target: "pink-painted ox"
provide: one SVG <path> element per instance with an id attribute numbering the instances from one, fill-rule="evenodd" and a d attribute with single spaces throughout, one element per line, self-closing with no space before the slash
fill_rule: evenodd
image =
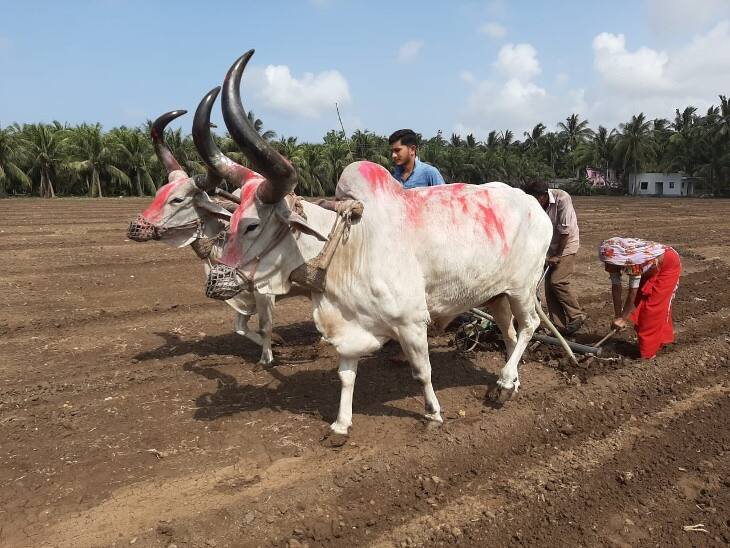
<path id="1" fill-rule="evenodd" d="M 536 289 L 552 233 L 551 222 L 535 200 L 518 189 L 499 183 L 480 185 L 455 184 L 404 191 L 384 167 L 368 162 L 354 162 L 344 170 L 337 185 L 336 198 L 362 201 L 364 212 L 336 252 L 327 272 L 325 291 L 312 294 L 314 320 L 323 337 L 334 346 L 339 356 L 339 375 L 342 384 L 339 411 L 330 431 L 345 436 L 352 422 L 353 389 L 359 359 L 392 338 L 398 340 L 411 365 L 414 377 L 422 384 L 428 420 L 442 422 L 441 409 L 432 386 L 426 327 L 431 323 L 443 328 L 462 312 L 486 302 L 504 336 L 508 359 L 495 386 L 487 394 L 498 403 L 507 399 L 519 386 L 518 363 L 539 321 L 536 303 Z M 291 210 L 285 198 L 297 182 L 296 171 L 252 128 L 241 103 L 239 84 L 245 67 L 253 53 L 252 49 L 233 64 L 226 77 L 223 94 L 223 115 L 230 134 L 264 178 L 246 185 L 239 208 L 234 212 L 220 265 L 213 265 L 208 287 L 215 296 L 215 280 L 230 275 L 243 287 L 249 284 L 265 292 L 284 293 L 290 289 L 290 272 L 318 254 L 336 218 L 336 213 L 305 202 L 303 217 Z"/>
<path id="2" fill-rule="evenodd" d="M 196 111 L 194 126 L 194 139 L 198 148 L 213 164 L 207 175 L 189 177 L 176 160 L 164 140 L 165 127 L 174 119 L 187 112 L 183 110 L 173 111 L 160 116 L 153 124 L 151 134 L 156 153 L 168 174 L 168 182 L 159 189 L 152 203 L 129 226 L 128 237 L 136 241 L 158 240 L 168 245 L 179 247 L 200 245 L 199 249 L 210 250 L 208 257 L 201 257 L 206 277 L 210 269 L 211 261 L 216 261 L 222 251 L 222 241 L 214 239 L 229 226 L 216 214 L 221 206 L 212 200 L 209 194 L 216 192 L 216 187 L 223 177 L 230 183 L 238 187 L 252 181 L 262 181 L 261 176 L 224 156 L 211 138 L 209 124 L 210 110 L 220 88 L 216 88 L 206 95 Z M 244 291 L 225 302 L 235 310 L 234 331 L 263 347 L 259 364 L 268 365 L 273 362 L 272 339 L 274 296 Z M 251 331 L 248 326 L 249 319 L 255 312 L 259 315 L 259 332 Z M 233 194 L 238 200 L 241 192 L 239 187 Z M 229 207 L 236 207 L 232 201 Z"/>

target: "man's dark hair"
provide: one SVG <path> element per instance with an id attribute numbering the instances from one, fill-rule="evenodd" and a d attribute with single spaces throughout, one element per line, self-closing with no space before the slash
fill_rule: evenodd
<path id="1" fill-rule="evenodd" d="M 400 141 L 402 145 L 409 146 L 413 145 L 417 147 L 418 141 L 418 136 L 413 130 L 409 129 L 400 129 L 391 134 L 388 140 L 390 145 L 394 144 L 395 142 Z"/>
<path id="2" fill-rule="evenodd" d="M 547 181 L 539 179 L 541 180 L 534 180 L 527 184 L 524 188 L 524 192 L 533 196 L 537 196 L 542 195 L 548 193 L 548 185 Z"/>

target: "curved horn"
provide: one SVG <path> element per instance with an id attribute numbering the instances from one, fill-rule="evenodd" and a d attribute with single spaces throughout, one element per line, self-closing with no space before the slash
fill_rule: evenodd
<path id="1" fill-rule="evenodd" d="M 194 183 L 199 189 L 209 193 L 211 193 L 216 190 L 216 186 L 220 183 L 222 179 L 215 172 L 210 169 L 208 169 L 206 174 L 199 174 L 192 177 Z"/>
<path id="2" fill-rule="evenodd" d="M 168 174 L 177 170 L 183 171 L 181 167 L 166 144 L 164 137 L 164 132 L 167 125 L 173 120 L 187 113 L 187 110 L 174 110 L 166 113 L 160 116 L 153 122 L 151 130 L 151 136 L 156 154 L 158 158 L 165 168 Z"/>
<path id="3" fill-rule="evenodd" d="M 249 169 L 237 163 L 223 154 L 213 139 L 210 129 L 210 120 L 211 110 L 221 88 L 218 86 L 207 93 L 198 105 L 194 116 L 192 134 L 194 143 L 201 157 L 211 171 L 231 184 L 236 186 L 241 187 L 252 173 Z"/>
<path id="4" fill-rule="evenodd" d="M 285 159 L 267 142 L 256 131 L 248 118 L 241 102 L 240 89 L 240 84 L 243 72 L 254 52 L 253 48 L 239 58 L 231 67 L 226 76 L 223 87 L 222 106 L 224 121 L 231 135 L 234 140 L 253 164 L 255 169 L 265 176 L 266 180 L 259 186 L 257 191 L 259 199 L 270 204 L 278 202 L 296 186 L 297 180 L 296 172 L 291 164 Z"/>

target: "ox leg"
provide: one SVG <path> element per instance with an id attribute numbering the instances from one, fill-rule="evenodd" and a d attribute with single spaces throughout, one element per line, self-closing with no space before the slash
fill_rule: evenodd
<path id="1" fill-rule="evenodd" d="M 534 303 L 534 296 L 530 293 L 524 296 L 520 295 L 509 296 L 509 303 L 517 321 L 518 326 L 517 335 L 517 342 L 502 371 L 494 389 L 490 391 L 488 395 L 491 400 L 501 403 L 510 398 L 512 393 L 517 391 L 520 385 L 518 373 L 518 367 L 523 353 L 540 323 Z"/>
<path id="2" fill-rule="evenodd" d="M 245 337 L 261 347 L 263 344 L 263 339 L 258 333 L 251 331 L 248 325 L 251 315 L 243 314 L 236 312 L 234 319 L 234 331 L 238 334 Z"/>
<path id="3" fill-rule="evenodd" d="M 269 366 L 274 362 L 272 347 L 273 311 L 274 311 L 275 297 L 272 295 L 264 295 L 259 293 L 255 293 L 256 306 L 259 319 L 259 333 L 262 339 L 262 352 L 258 365 Z"/>
<path id="4" fill-rule="evenodd" d="M 506 348 L 506 353 L 508 360 L 511 356 L 517 343 L 517 336 L 513 320 L 513 316 L 507 295 L 499 295 L 489 301 L 486 305 L 488 309 L 494 318 L 497 325 L 503 337 Z"/>
<path id="5" fill-rule="evenodd" d="M 340 402 L 337 419 L 330 427 L 334 434 L 347 435 L 352 422 L 352 406 L 355 380 L 359 358 L 350 358 L 340 357 L 338 369 L 338 374 L 341 381 L 341 389 Z"/>
<path id="6" fill-rule="evenodd" d="M 401 329 L 398 334 L 401 346 L 412 367 L 412 375 L 422 386 L 425 402 L 425 417 L 431 421 L 442 423 L 441 409 L 433 388 L 431 378 L 431 367 L 428 349 L 427 328 L 424 324 L 417 327 Z"/>

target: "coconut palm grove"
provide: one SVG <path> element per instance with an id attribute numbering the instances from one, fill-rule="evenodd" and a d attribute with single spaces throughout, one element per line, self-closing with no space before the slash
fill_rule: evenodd
<path id="1" fill-rule="evenodd" d="M 473 134 L 421 135 L 419 158 L 438 167 L 447 182 L 465 182 L 476 184 L 498 180 L 517 187 L 534 178 L 567 179 L 566 188 L 574 194 L 590 194 L 600 192 L 625 193 L 629 174 L 644 171 L 676 171 L 698 179 L 701 192 L 708 195 L 727 195 L 730 191 L 730 103 L 726 95 L 719 95 L 717 103 L 701 113 L 694 105 L 676 109 L 672 117 L 650 119 L 640 112 L 615 128 L 593 127 L 578 114 L 572 114 L 549 129 L 544 122 L 537 122 L 531 131 L 518 135 L 508 129 L 493 129 L 484 141 L 478 141 Z M 13 124 L 0 128 L 0 196 L 60 196 L 151 196 L 165 180 L 163 168 L 156 159 L 149 134 L 151 120 L 141 127 L 115 127 L 107 130 L 99 124 L 70 125 L 55 121 L 51 124 Z M 330 130 L 319 143 L 300 142 L 296 136 L 280 136 L 249 111 L 254 127 L 297 167 L 299 178 L 299 193 L 306 196 L 332 195 L 344 167 L 355 160 L 369 160 L 387 167 L 390 163 L 387 137 L 367 130 L 347 134 L 341 130 Z M 179 129 L 167 131 L 166 140 L 181 165 L 191 173 L 203 173 L 205 168 L 197 153 L 191 136 Z M 616 188 L 594 188 L 586 178 L 586 167 L 604 171 L 612 169 L 618 176 Z M 223 152 L 243 165 L 247 162 L 230 137 L 226 134 L 213 136 Z"/>

